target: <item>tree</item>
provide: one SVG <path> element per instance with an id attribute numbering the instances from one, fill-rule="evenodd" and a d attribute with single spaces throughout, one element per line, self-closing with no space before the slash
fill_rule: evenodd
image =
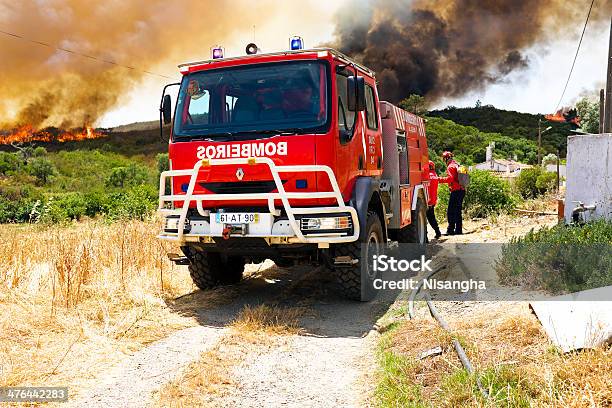
<path id="1" fill-rule="evenodd" d="M 127 167 L 115 167 L 111 169 L 111 172 L 106 181 L 106 185 L 109 186 L 119 187 L 123 188 L 125 184 L 127 177 Z"/>
<path id="2" fill-rule="evenodd" d="M 583 97 L 580 101 L 576 103 L 576 109 L 581 119 L 580 122 L 581 130 L 587 133 L 599 133 L 599 103 L 587 97 Z"/>
<path id="3" fill-rule="evenodd" d="M 47 155 L 47 149 L 41 146 L 37 146 L 32 153 L 33 156 L 36 157 L 42 157 Z"/>
<path id="4" fill-rule="evenodd" d="M 29 171 L 31 175 L 35 177 L 40 184 L 46 184 L 49 178 L 55 174 L 55 169 L 52 163 L 48 159 L 40 157 L 30 159 L 29 167 Z"/>
<path id="5" fill-rule="evenodd" d="M 134 163 L 130 163 L 127 167 L 122 166 L 113 168 L 106 181 L 106 186 L 120 187 L 140 185 L 145 183 L 148 176 L 147 169 Z"/>
<path id="6" fill-rule="evenodd" d="M 413 113 L 417 115 L 425 115 L 427 112 L 427 103 L 424 97 L 416 94 L 412 94 L 398 103 L 399 107 L 409 112 Z"/>

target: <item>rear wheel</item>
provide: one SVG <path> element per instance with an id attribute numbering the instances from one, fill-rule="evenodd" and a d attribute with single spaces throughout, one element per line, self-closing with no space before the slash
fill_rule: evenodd
<path id="1" fill-rule="evenodd" d="M 203 290 L 213 288 L 221 285 L 236 284 L 242 279 L 245 263 L 244 258 L 237 256 L 232 256 L 224 257 L 220 254 L 216 253 L 209 253 L 191 248 L 184 248 L 184 252 L 190 261 L 188 268 L 192 279 L 198 288 Z"/>
<path id="2" fill-rule="evenodd" d="M 415 211 L 412 211 L 412 220 L 411 224 L 403 228 L 398 231 L 397 238 L 399 243 L 410 243 L 425 246 L 427 239 L 427 227 L 426 208 L 424 200 L 420 197 L 418 197 Z"/>
<path id="3" fill-rule="evenodd" d="M 371 256 L 371 250 L 379 254 L 384 244 L 384 238 L 382 226 L 380 219 L 375 212 L 369 210 L 365 230 L 364 238 L 351 243 L 342 244 L 335 246 L 335 257 L 342 256 L 347 257 L 358 262 L 346 267 L 335 267 L 335 273 L 338 283 L 343 294 L 347 299 L 362 301 L 368 301 L 373 299 L 376 295 L 377 291 L 374 287 L 374 280 L 380 277 L 380 272 L 373 271 L 371 267 L 362 267 L 362 263 L 367 261 Z M 361 259 L 362 251 L 362 244 L 369 244 L 365 246 L 365 257 Z"/>

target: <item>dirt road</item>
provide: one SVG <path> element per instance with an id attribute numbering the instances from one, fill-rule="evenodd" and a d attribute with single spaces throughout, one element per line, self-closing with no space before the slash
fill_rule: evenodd
<path id="1" fill-rule="evenodd" d="M 209 393 L 205 400 L 208 406 L 255 407 L 314 406 L 368 406 L 375 383 L 371 375 L 377 365 L 373 359 L 377 335 L 375 324 L 397 301 L 401 291 L 383 291 L 376 300 L 368 303 L 357 303 L 343 300 L 323 270 L 301 265 L 286 269 L 276 267 L 271 261 L 258 265 L 249 265 L 246 279 L 238 285 L 209 291 L 197 291 L 174 301 L 169 306 L 177 313 L 195 318 L 201 327 L 183 330 L 142 350 L 122 364 L 95 381 L 96 385 L 82 391 L 73 405 L 135 407 L 165 405 L 155 393 L 167 382 L 180 380 L 188 364 L 207 350 L 221 350 L 221 358 L 233 361 L 228 368 L 228 386 L 220 393 Z M 226 330 L 245 308 L 258 305 L 273 305 L 280 308 L 301 308 L 308 311 L 299 319 L 300 333 L 270 337 L 269 347 L 255 346 L 246 341 L 233 339 L 244 344 L 225 348 Z M 461 242 L 504 241 L 508 239 L 508 229 L 497 227 L 492 229 L 485 221 L 467 226 L 473 234 L 448 239 L 449 242 Z M 522 226 L 520 220 L 511 224 L 512 235 L 523 234 L 534 220 L 526 220 Z M 168 405 L 183 406 L 178 400 Z M 553 221 L 541 219 L 541 224 L 549 224 Z"/>

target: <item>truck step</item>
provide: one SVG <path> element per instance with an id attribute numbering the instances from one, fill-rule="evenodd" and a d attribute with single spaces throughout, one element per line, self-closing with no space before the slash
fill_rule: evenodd
<path id="1" fill-rule="evenodd" d="M 189 265 L 190 263 L 189 259 L 185 256 L 181 256 L 175 253 L 168 253 L 167 255 L 169 260 L 173 262 L 177 265 Z"/>

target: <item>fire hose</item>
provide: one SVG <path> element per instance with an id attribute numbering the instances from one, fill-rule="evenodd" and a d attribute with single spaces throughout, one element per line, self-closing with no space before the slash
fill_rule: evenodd
<path id="1" fill-rule="evenodd" d="M 483 386 L 478 375 L 476 375 L 472 365 L 458 339 L 453 333 L 447 323 L 438 312 L 433 303 L 431 298 L 427 292 L 423 296 L 429 309 L 430 313 L 438 323 L 452 338 L 452 342 L 455 350 L 463 366 L 470 375 L 475 375 L 477 385 L 482 395 L 486 398 L 488 398 L 488 392 Z M 420 291 L 425 281 L 433 276 L 433 275 L 446 268 L 446 264 L 429 272 L 418 284 L 412 291 L 409 297 L 408 306 L 408 314 L 410 319 L 414 319 L 414 301 L 417 295 Z"/>

